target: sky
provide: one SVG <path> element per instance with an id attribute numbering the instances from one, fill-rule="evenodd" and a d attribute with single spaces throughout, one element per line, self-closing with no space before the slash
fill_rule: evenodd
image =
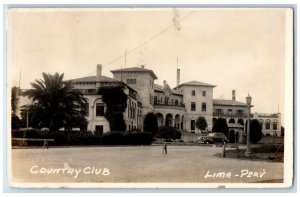
<path id="1" fill-rule="evenodd" d="M 269 113 L 285 112 L 284 100 L 285 94 L 286 48 L 286 9 L 217 9 L 173 8 L 157 9 L 152 8 L 118 9 L 53 9 L 11 9 L 8 16 L 7 49 L 7 58 L 8 78 L 12 86 L 21 86 L 21 88 L 31 88 L 30 83 L 37 79 L 42 79 L 42 72 L 54 74 L 55 72 L 64 73 L 65 79 L 70 79 L 96 75 L 96 64 L 103 64 L 102 74 L 112 78 L 111 70 L 142 65 L 154 71 L 158 78 L 154 83 L 162 85 L 164 79 L 172 87 L 176 87 L 176 69 L 181 68 L 181 82 L 198 81 L 215 85 L 213 98 L 218 99 L 231 99 L 231 91 L 236 89 L 236 100 L 243 102 L 249 93 L 252 98 L 252 112 Z"/>

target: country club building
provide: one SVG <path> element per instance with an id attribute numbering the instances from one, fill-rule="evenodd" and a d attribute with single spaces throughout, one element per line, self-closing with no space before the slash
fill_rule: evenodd
<path id="1" fill-rule="evenodd" d="M 102 75 L 102 66 L 97 64 L 97 74 L 96 76 L 73 79 L 74 87 L 82 92 L 88 100 L 88 107 L 89 111 L 87 115 L 88 125 L 87 129 L 93 132 L 105 132 L 109 131 L 109 126 L 107 121 L 104 116 L 105 106 L 101 99 L 101 95 L 97 95 L 97 88 L 105 86 L 112 86 L 124 84 L 125 88 L 125 92 L 128 96 L 127 109 L 124 113 L 125 120 L 128 130 L 143 129 L 143 119 L 148 112 L 152 112 L 156 114 L 159 126 L 172 126 L 190 132 L 199 132 L 196 127 L 196 120 L 199 116 L 203 116 L 207 120 L 208 126 L 208 131 L 211 131 L 214 121 L 218 118 L 226 118 L 230 131 L 230 135 L 237 135 L 237 132 L 245 129 L 244 127 L 247 117 L 248 109 L 246 104 L 235 100 L 235 91 L 232 92 L 232 100 L 213 99 L 213 89 L 215 85 L 194 81 L 184 83 L 180 83 L 180 70 L 177 68 L 177 87 L 171 88 L 165 80 L 161 86 L 155 83 L 157 77 L 153 71 L 143 66 L 112 70 L 113 79 Z M 277 127 L 263 127 L 264 134 L 280 135 L 280 114 L 273 120 L 272 118 L 272 124 L 277 122 Z"/>
<path id="2" fill-rule="evenodd" d="M 184 83 L 180 83 L 180 69 L 177 69 L 177 87 L 171 88 L 165 80 L 161 86 L 155 83 L 157 77 L 153 71 L 144 67 L 134 67 L 112 70 L 113 78 L 102 75 L 102 66 L 97 64 L 97 71 L 95 76 L 71 79 L 74 85 L 74 88 L 82 92 L 88 102 L 86 117 L 88 121 L 87 130 L 99 134 L 110 131 L 108 122 L 104 116 L 105 110 L 105 105 L 102 100 L 101 96 L 97 92 L 100 87 L 109 86 L 124 86 L 124 90 L 128 97 L 127 104 L 127 108 L 124 113 L 124 117 L 127 130 L 143 129 L 143 122 L 145 115 L 149 112 L 153 112 L 157 117 L 159 126 L 172 126 L 182 130 L 193 133 L 198 133 L 199 131 L 196 127 L 196 119 L 200 116 L 204 116 L 208 124 L 207 131 L 211 131 L 214 123 L 219 118 L 226 118 L 231 136 L 236 136 L 239 131 L 245 131 L 244 127 L 247 117 L 248 111 L 247 104 L 235 100 L 235 91 L 232 92 L 232 99 L 228 100 L 220 99 L 213 99 L 213 89 L 217 86 L 210 84 L 204 83 L 197 81 L 192 81 Z M 281 129 L 280 113 L 271 115 L 254 113 L 251 117 L 259 120 L 263 127 L 263 133 L 273 135 L 281 136 L 280 127 Z M 20 98 L 23 104 L 18 103 L 20 107 L 26 102 L 26 98 Z"/>

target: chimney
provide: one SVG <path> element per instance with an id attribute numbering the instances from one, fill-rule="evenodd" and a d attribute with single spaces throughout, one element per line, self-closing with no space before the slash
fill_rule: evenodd
<path id="1" fill-rule="evenodd" d="M 180 84 L 180 69 L 177 69 L 177 86 L 181 85 Z"/>
<path id="2" fill-rule="evenodd" d="M 236 94 L 235 90 L 232 90 L 232 100 L 235 101 L 236 99 Z"/>
<path id="3" fill-rule="evenodd" d="M 163 80 L 163 85 L 165 88 L 166 84 L 166 80 Z"/>
<path id="4" fill-rule="evenodd" d="M 96 75 L 97 79 L 97 80 L 101 80 L 100 79 L 102 75 L 102 66 L 103 65 L 99 64 L 97 66 L 97 77 Z"/>
<path id="5" fill-rule="evenodd" d="M 146 67 L 143 65 L 141 65 L 141 68 L 144 69 Z"/>

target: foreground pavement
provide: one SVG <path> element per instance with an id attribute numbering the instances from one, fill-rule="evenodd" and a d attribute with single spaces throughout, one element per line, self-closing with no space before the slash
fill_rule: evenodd
<path id="1" fill-rule="evenodd" d="M 39 149 L 13 149 L 11 154 L 12 158 L 12 181 L 22 183 L 35 182 L 48 183 L 63 182 L 61 183 L 72 182 L 107 183 L 143 183 L 150 182 L 173 183 L 244 183 L 267 182 L 282 182 L 283 178 L 283 163 L 243 160 L 224 158 L 215 155 L 222 152 L 222 147 L 200 146 L 168 146 L 168 155 L 162 153 L 162 146 L 123 146 L 121 147 L 81 147 L 61 148 Z"/>

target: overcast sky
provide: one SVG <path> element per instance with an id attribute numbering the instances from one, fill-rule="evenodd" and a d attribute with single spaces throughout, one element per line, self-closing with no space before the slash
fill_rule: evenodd
<path id="1" fill-rule="evenodd" d="M 251 112 L 274 113 L 279 112 L 284 113 L 285 30 L 285 9 L 279 9 L 172 9 L 167 9 L 75 9 L 71 10 L 63 9 L 26 9 L 10 11 L 9 15 L 8 38 L 8 68 L 12 68 L 12 85 L 18 86 L 20 70 L 21 68 L 21 88 L 30 88 L 30 82 L 42 77 L 42 72 L 53 73 L 65 73 L 65 79 L 69 79 L 95 75 L 97 63 L 103 65 L 103 75 L 112 77 L 110 70 L 125 67 L 124 51 L 127 51 L 126 62 L 127 67 L 139 66 L 143 63 L 147 69 L 152 69 L 158 77 L 157 84 L 161 84 L 164 79 L 173 88 L 176 84 L 177 56 L 178 58 L 178 66 L 181 70 L 181 82 L 186 82 L 194 80 L 215 85 L 213 98 L 231 99 L 231 91 L 236 89 L 236 97 L 238 101 L 244 102 L 248 92 L 253 98 L 252 102 L 254 106 Z"/>

